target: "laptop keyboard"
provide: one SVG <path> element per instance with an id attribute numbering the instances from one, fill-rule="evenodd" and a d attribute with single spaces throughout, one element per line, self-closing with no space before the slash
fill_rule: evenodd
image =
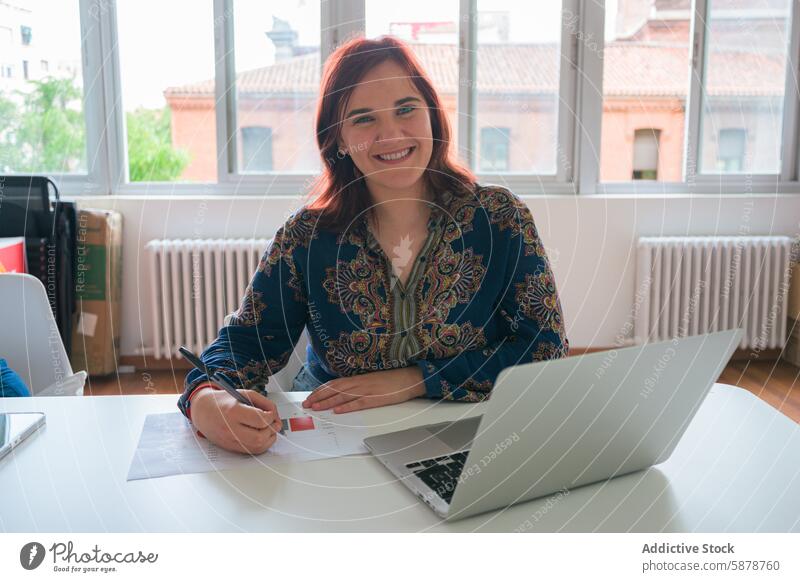
<path id="1" fill-rule="evenodd" d="M 465 450 L 442 456 L 409 463 L 405 466 L 410 470 L 447 503 L 451 502 L 458 479 L 463 469 L 469 450 Z"/>

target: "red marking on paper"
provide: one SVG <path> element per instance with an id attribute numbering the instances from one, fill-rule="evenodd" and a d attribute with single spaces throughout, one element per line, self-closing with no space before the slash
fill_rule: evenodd
<path id="1" fill-rule="evenodd" d="M 309 416 L 304 417 L 295 417 L 289 418 L 289 422 L 290 428 L 293 431 L 314 430 L 315 428 L 313 418 Z"/>

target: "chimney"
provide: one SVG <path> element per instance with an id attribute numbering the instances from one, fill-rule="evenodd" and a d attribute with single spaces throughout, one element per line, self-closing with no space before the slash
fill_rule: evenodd
<path id="1" fill-rule="evenodd" d="M 292 29 L 287 21 L 281 19 L 273 16 L 272 29 L 265 33 L 273 43 L 276 49 L 275 56 L 275 61 L 278 62 L 292 58 L 295 53 L 295 45 L 298 35 L 297 31 Z"/>

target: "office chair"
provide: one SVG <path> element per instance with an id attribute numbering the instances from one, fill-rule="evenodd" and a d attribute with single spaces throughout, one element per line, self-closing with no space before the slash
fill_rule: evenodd
<path id="1" fill-rule="evenodd" d="M 41 281 L 32 275 L 15 273 L 2 273 L 0 277 L 0 355 L 23 380 L 33 396 L 82 395 L 87 372 L 73 373 L 70 363 L 48 300 L 47 292 Z"/>

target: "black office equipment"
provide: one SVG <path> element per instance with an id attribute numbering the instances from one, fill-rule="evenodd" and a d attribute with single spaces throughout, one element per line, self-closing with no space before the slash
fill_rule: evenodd
<path id="1" fill-rule="evenodd" d="M 26 241 L 26 255 L 29 273 L 40 279 L 45 287 L 58 327 L 60 335 L 68 355 L 71 353 L 72 322 L 76 304 L 74 280 L 76 252 L 76 211 L 74 203 L 61 201 L 57 185 L 47 176 L 0 176 L 0 237 L 24 237 Z"/>

